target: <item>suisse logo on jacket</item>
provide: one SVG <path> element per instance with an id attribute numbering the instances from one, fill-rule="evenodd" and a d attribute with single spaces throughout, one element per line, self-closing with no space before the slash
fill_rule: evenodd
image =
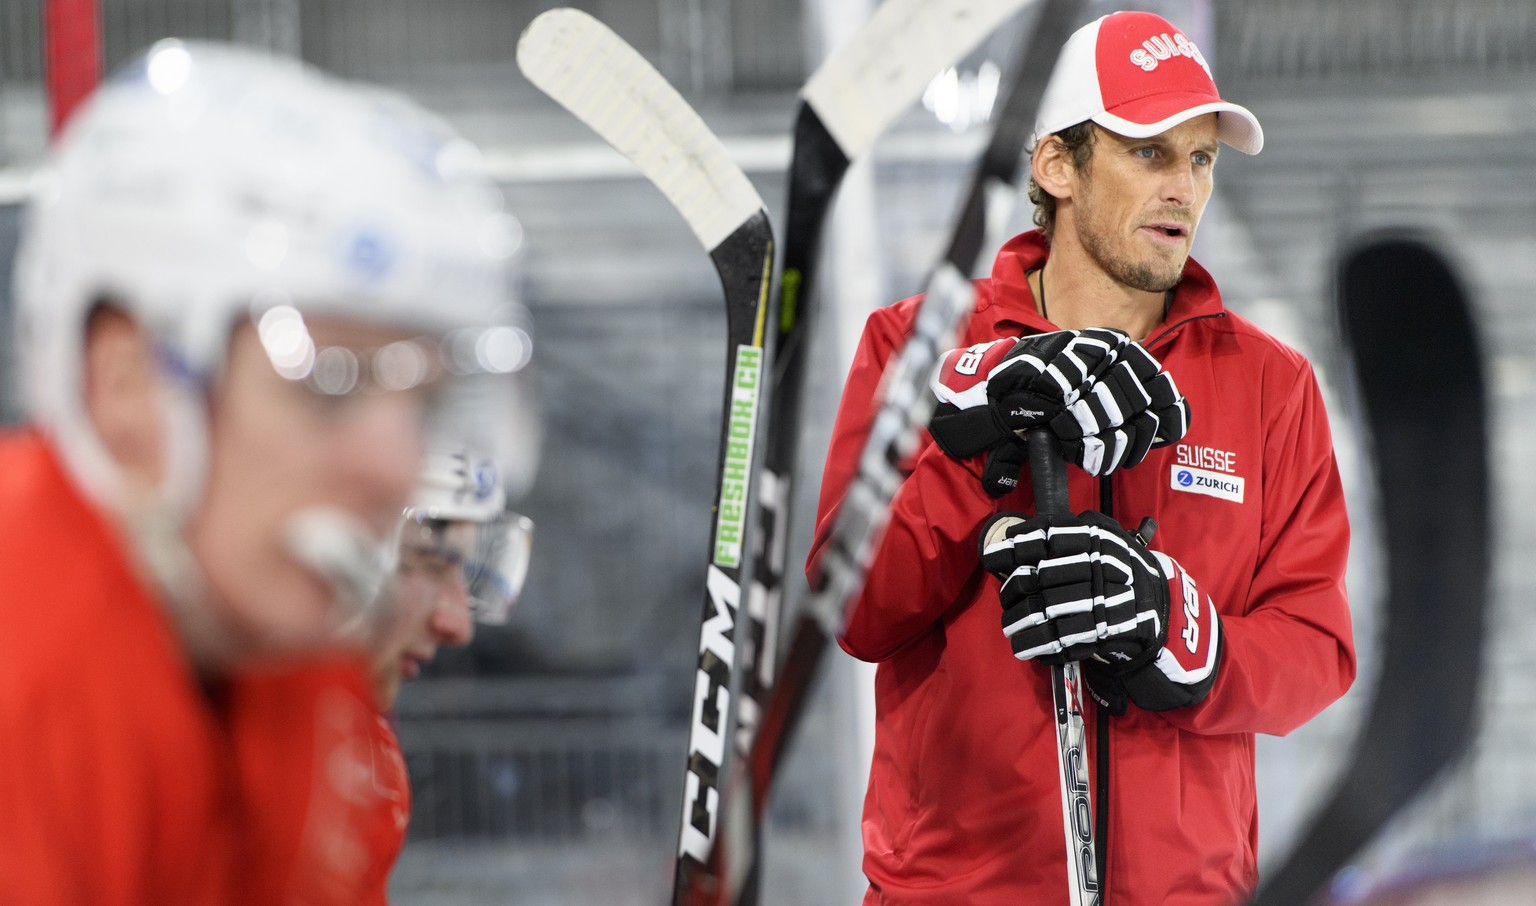
<path id="1" fill-rule="evenodd" d="M 1243 503 L 1245 480 L 1238 472 L 1237 455 L 1233 452 L 1211 447 L 1181 443 L 1176 445 L 1175 460 L 1170 467 L 1170 488 L 1181 492 L 1202 494 L 1238 503 Z"/>

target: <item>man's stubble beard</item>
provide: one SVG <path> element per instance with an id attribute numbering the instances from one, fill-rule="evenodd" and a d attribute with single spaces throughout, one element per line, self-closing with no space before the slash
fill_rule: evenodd
<path id="1" fill-rule="evenodd" d="M 1165 264 L 1160 261 L 1134 260 L 1120 256 L 1112 247 L 1111 238 L 1115 233 L 1115 225 L 1098 222 L 1101 218 L 1090 215 L 1076 220 L 1076 232 L 1079 243 L 1091 259 L 1110 277 L 1123 285 L 1145 292 L 1165 292 L 1173 288 L 1179 281 L 1189 256 L 1187 252 L 1174 263 Z M 1182 221 L 1183 217 L 1174 214 L 1167 219 Z M 1195 226 L 1190 223 L 1190 237 L 1192 242 Z M 1090 201 L 1083 209 L 1091 211 L 1094 207 Z"/>
<path id="2" fill-rule="evenodd" d="M 1175 286 L 1180 279 L 1188 258 L 1187 253 L 1180 257 L 1176 263 L 1165 263 L 1161 261 L 1134 260 L 1118 255 L 1107 238 L 1108 231 L 1094 229 L 1094 224 L 1084 223 L 1085 229 L 1079 229 L 1079 241 L 1090 258 L 1107 274 L 1119 283 L 1137 290 L 1148 292 L 1165 292 Z"/>

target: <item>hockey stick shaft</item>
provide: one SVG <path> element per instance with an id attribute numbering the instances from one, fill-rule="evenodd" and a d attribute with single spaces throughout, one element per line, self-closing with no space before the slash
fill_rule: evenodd
<path id="1" fill-rule="evenodd" d="M 1081 673 L 1079 665 L 1074 662 L 1051 668 L 1051 680 L 1066 854 L 1067 880 L 1070 906 L 1088 906 L 1099 903 L 1100 888 L 1097 869 L 1090 787 L 1086 759 L 1086 734 L 1081 705 Z M 1037 516 L 1070 516 L 1065 464 L 1055 449 L 1053 436 L 1048 429 L 1037 428 L 1029 431 L 1026 437 Z"/>

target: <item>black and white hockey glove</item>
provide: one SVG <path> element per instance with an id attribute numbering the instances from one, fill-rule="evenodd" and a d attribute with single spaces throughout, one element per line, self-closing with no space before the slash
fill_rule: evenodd
<path id="1" fill-rule="evenodd" d="M 1151 448 L 1171 444 L 1184 436 L 1189 429 L 1190 407 L 1160 363 L 1138 343 L 1127 342 L 1118 349 L 1118 358 L 1090 381 L 1066 407 L 1072 418 L 1059 418 L 1051 422 L 1065 458 L 1082 466 L 1089 474 L 1105 474 L 1140 463 Z"/>
<path id="2" fill-rule="evenodd" d="M 1081 660 L 1097 699 L 1121 713 L 1126 699 L 1151 712 L 1197 704 L 1211 691 L 1220 661 L 1220 621 L 1209 600 L 1202 601 L 1194 582 L 1172 557 L 1147 549 L 1145 539 L 1153 527 L 1149 519 L 1135 535 L 1101 513 L 1088 511 L 1077 516 L 1035 517 L 1012 512 L 995 515 L 983 525 L 980 542 L 983 566 L 1001 581 L 1002 629 L 1018 659 L 1057 665 Z"/>
<path id="3" fill-rule="evenodd" d="M 1189 408 L 1169 377 L 1146 351 L 1122 332 L 1108 328 L 1047 333 L 953 350 L 943 357 L 930 383 L 938 403 L 928 429 L 938 444 L 949 455 L 960 460 L 988 451 L 982 482 L 990 495 L 999 498 L 1017 485 L 1018 466 L 1026 457 L 1013 448 L 1029 429 L 1045 425 L 1052 429 L 1063 457 L 1097 476 L 1140 462 L 1150 448 L 1173 442 L 1187 431 Z"/>

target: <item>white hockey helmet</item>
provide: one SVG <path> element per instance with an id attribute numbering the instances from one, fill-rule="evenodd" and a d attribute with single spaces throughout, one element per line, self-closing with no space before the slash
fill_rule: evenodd
<path id="1" fill-rule="evenodd" d="M 403 512 L 400 528 L 400 544 L 451 554 L 459 563 L 475 621 L 489 624 L 504 624 L 517 600 L 530 566 L 533 528 L 532 520 L 507 508 L 508 498 L 501 471 L 491 459 L 463 448 L 429 450 L 410 506 Z M 469 533 L 458 530 L 471 526 Z"/>
<path id="2" fill-rule="evenodd" d="M 409 509 L 425 518 L 458 521 L 486 522 L 498 517 L 505 511 L 507 501 L 499 470 L 491 459 L 462 448 L 449 450 L 433 448 L 427 452 Z"/>
<path id="3" fill-rule="evenodd" d="M 109 78 L 69 122 L 36 186 L 17 260 L 20 356 L 29 416 L 52 433 L 72 472 L 93 496 L 112 504 L 117 474 L 91 429 L 81 406 L 81 352 L 87 315 L 103 299 L 126 309 L 149 331 L 171 369 L 205 386 L 222 366 L 231 329 L 239 319 L 274 309 L 335 316 L 415 331 L 432 338 L 455 373 L 512 371 L 526 364 L 526 330 L 505 322 L 508 305 L 508 262 L 521 234 L 479 164 L 478 151 L 440 120 L 394 92 L 340 81 L 300 62 L 225 45 L 167 40 Z M 192 405 L 171 418 L 172 487 L 162 490 L 174 511 L 184 512 L 200 491 L 207 436 Z"/>

